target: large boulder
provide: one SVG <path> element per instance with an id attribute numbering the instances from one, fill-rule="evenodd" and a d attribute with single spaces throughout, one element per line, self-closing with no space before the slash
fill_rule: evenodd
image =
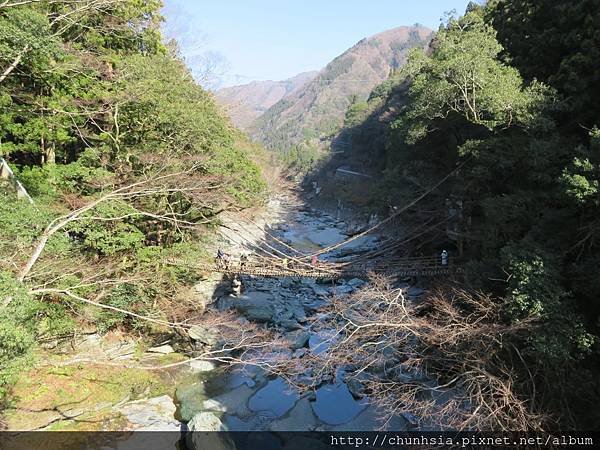
<path id="1" fill-rule="evenodd" d="M 204 383 L 200 382 L 179 386 L 176 390 L 175 397 L 179 405 L 177 417 L 184 422 L 190 421 L 196 413 L 203 410 L 203 406 L 204 402 L 207 398 L 205 391 Z"/>
<path id="2" fill-rule="evenodd" d="M 219 417 L 215 413 L 205 411 L 197 414 L 188 422 L 188 432 L 186 435 L 186 444 L 189 449 L 198 450 L 204 450 L 208 449 L 215 450 L 231 450 L 237 448 L 229 436 L 223 433 L 213 433 L 216 431 L 225 431 L 226 428 Z"/>
<path id="3" fill-rule="evenodd" d="M 208 328 L 200 325 L 194 325 L 188 330 L 188 334 L 190 338 L 194 341 L 211 347 L 217 343 L 217 336 L 218 330 L 212 328 Z"/>
<path id="4" fill-rule="evenodd" d="M 178 297 L 182 300 L 192 301 L 196 306 L 199 311 L 204 311 L 208 305 L 216 301 L 218 297 L 224 293 L 227 287 L 223 282 L 221 274 L 214 274 L 198 282 L 193 286 L 178 293 Z"/>
<path id="5" fill-rule="evenodd" d="M 240 296 L 235 305 L 236 308 L 239 313 L 244 315 L 247 319 L 258 322 L 270 322 L 272 319 L 275 312 L 274 299 L 270 293 L 261 292 L 257 292 L 248 292 L 244 295 Z"/>

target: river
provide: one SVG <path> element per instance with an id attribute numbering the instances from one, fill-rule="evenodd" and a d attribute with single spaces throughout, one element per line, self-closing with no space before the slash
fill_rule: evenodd
<path id="1" fill-rule="evenodd" d="M 335 380 L 325 380 L 314 390 L 301 394 L 281 377 L 271 376 L 259 367 L 239 365 L 201 374 L 195 383 L 179 388 L 177 398 L 179 410 L 184 412 L 184 419 L 191 419 L 190 428 L 194 430 L 209 430 L 215 428 L 232 431 L 301 431 L 324 430 L 371 431 L 381 427 L 381 411 L 369 403 L 369 399 L 344 381 L 344 366 L 338 369 Z M 238 297 L 226 294 L 217 299 L 210 308 L 224 310 L 232 308 L 247 320 L 260 322 L 288 337 L 290 344 L 283 357 L 301 360 L 309 352 L 316 354 L 325 352 L 334 334 L 322 329 L 316 330 L 312 320 L 333 295 L 349 295 L 367 281 L 354 278 L 329 282 L 307 279 L 242 277 L 244 292 Z M 279 199 L 270 207 L 278 212 L 270 215 L 269 234 L 276 237 L 269 243 L 284 250 L 278 239 L 306 254 L 345 240 L 357 227 L 329 214 L 300 204 Z M 321 258 L 346 258 L 377 248 L 380 243 L 380 237 L 366 235 Z M 244 241 L 228 226 L 227 238 L 223 243 L 232 254 L 246 252 Z M 407 420 L 400 415 L 388 422 L 388 429 L 407 430 Z"/>

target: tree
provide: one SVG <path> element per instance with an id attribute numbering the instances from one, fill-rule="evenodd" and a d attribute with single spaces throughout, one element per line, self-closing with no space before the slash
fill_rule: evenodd
<path id="1" fill-rule="evenodd" d="M 586 130 L 598 124 L 600 108 L 594 99 L 600 97 L 600 37 L 597 32 L 600 15 L 600 2 L 596 0 L 583 0 L 575 2 L 564 0 L 494 0 L 489 2 L 486 8 L 486 16 L 489 22 L 498 31 L 498 38 L 504 47 L 503 58 L 519 70 L 526 80 L 538 79 L 557 89 L 564 98 L 565 110 L 560 116 L 562 124 L 581 138 L 586 138 Z"/>
<path id="2" fill-rule="evenodd" d="M 536 83 L 525 88 L 517 70 L 499 61 L 497 57 L 502 48 L 495 37 L 495 30 L 484 22 L 481 12 L 473 11 L 458 19 L 451 18 L 446 28 L 441 30 L 432 43 L 431 55 L 426 55 L 422 49 L 412 50 L 405 73 L 413 79 L 409 91 L 411 103 L 403 118 L 407 125 L 407 142 L 415 142 L 428 133 L 428 123 L 448 118 L 452 114 L 457 114 L 469 122 L 492 130 L 513 125 L 528 125 L 534 117 L 539 103 L 544 101 L 548 89 Z"/>

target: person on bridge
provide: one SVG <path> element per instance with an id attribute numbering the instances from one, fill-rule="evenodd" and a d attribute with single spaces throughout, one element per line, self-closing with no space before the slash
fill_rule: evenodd
<path id="1" fill-rule="evenodd" d="M 445 266 L 448 265 L 448 256 L 449 256 L 447 251 L 445 250 L 443 250 L 441 254 L 441 264 Z"/>
<path id="2" fill-rule="evenodd" d="M 218 268 L 222 268 L 227 270 L 229 261 L 229 255 L 228 255 L 219 248 L 217 252 L 216 260 Z"/>
<path id="3" fill-rule="evenodd" d="M 318 258 L 317 255 L 313 255 L 311 259 L 311 264 L 312 266 L 316 266 L 318 262 Z"/>
<path id="4" fill-rule="evenodd" d="M 244 268 L 246 265 L 248 261 L 248 255 L 246 254 L 242 254 L 240 257 L 240 268 Z"/>

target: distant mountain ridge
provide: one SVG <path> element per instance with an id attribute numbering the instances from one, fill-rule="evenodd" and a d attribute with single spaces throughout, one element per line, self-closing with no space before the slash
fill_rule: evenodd
<path id="1" fill-rule="evenodd" d="M 353 102 L 366 100 L 373 89 L 389 77 L 392 72 L 405 64 L 409 50 L 416 47 L 426 47 L 433 36 L 433 31 L 421 25 L 396 27 L 362 40 L 333 60 L 312 79 L 282 98 L 254 120 L 249 129 L 250 134 L 269 148 L 286 152 L 297 146 L 322 147 L 325 141 L 337 133 L 343 125 L 346 111 Z"/>
<path id="2" fill-rule="evenodd" d="M 291 78 L 280 81 L 255 81 L 248 84 L 219 89 L 215 94 L 217 101 L 224 106 L 235 125 L 241 129 L 245 129 L 256 119 L 271 107 L 281 100 L 294 93 L 315 77 L 319 71 L 311 71 L 298 74 Z"/>

